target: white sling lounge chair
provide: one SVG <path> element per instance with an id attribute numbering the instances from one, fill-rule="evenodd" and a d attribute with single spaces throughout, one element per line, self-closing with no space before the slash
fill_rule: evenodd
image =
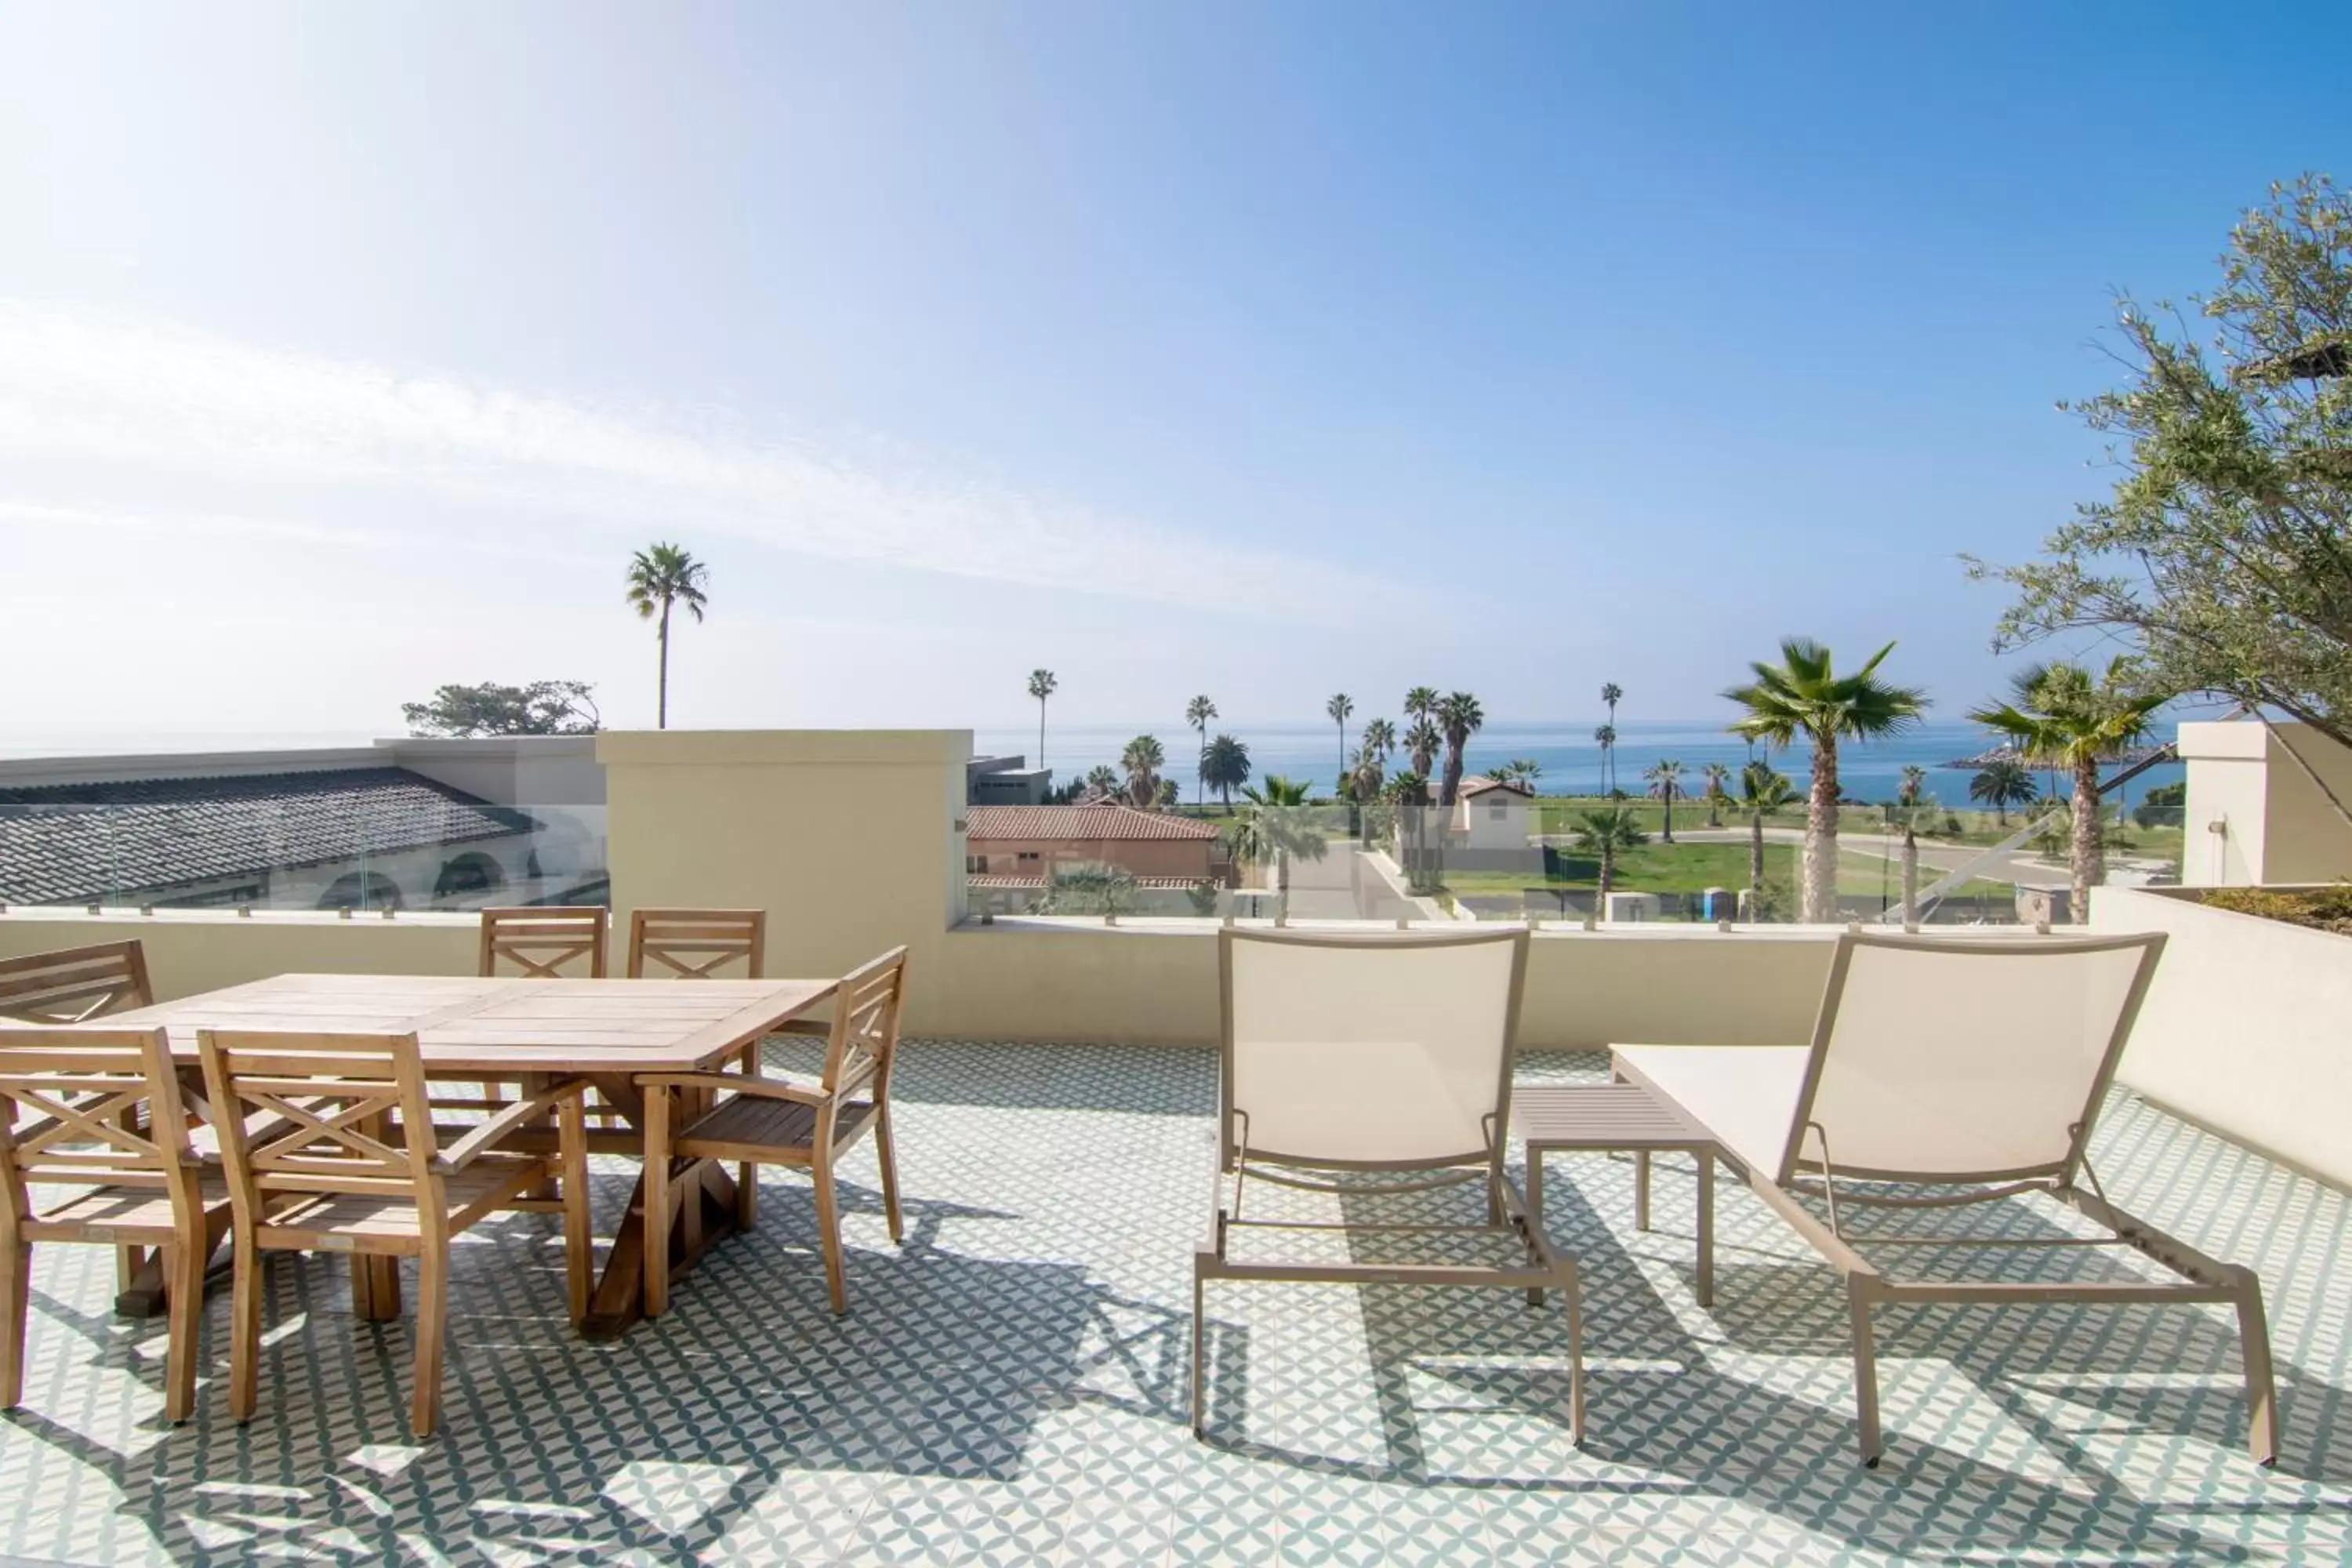
<path id="1" fill-rule="evenodd" d="M 1504 1172 L 1515 1037 L 1528 939 L 1524 929 L 1401 936 L 1234 931 L 1220 932 L 1223 1013 L 1217 1196 L 1213 1241 L 1195 1252 L 1192 1400 L 1195 1435 L 1204 1434 L 1204 1286 L 1209 1279 L 1476 1286 L 1563 1293 L 1568 1315 L 1571 1436 L 1580 1444 L 1584 1427 L 1580 1311 L 1574 1259 L 1553 1252 Z M 1510 1265 L 1242 1261 L 1228 1256 L 1229 1234 L 1240 1229 L 1462 1232 L 1506 1237 L 1513 1252 Z M 1488 1195 L 1488 1225 L 1350 1225 L 1244 1218 L 1244 1188 L 1253 1180 L 1328 1193 L 1400 1193 L 1483 1181 Z"/>
<path id="2" fill-rule="evenodd" d="M 1861 1458 L 1874 1468 L 1882 1456 L 1871 1313 L 1876 1304 L 2107 1302 L 2233 1305 L 2240 1320 L 2253 1458 L 2269 1466 L 2276 1456 L 2273 1381 L 2259 1279 L 2247 1268 L 2218 1262 L 2118 1210 L 2106 1200 L 2085 1156 L 2092 1128 L 2165 941 L 2162 935 L 1998 942 L 1851 934 L 1841 937 L 1810 1047 L 1617 1047 L 1616 1072 L 1672 1101 L 1717 1136 L 1719 1156 L 1846 1279 L 1853 1325 Z M 2069 1245 L 2129 1246 L 2181 1278 L 2079 1282 L 1898 1281 L 1864 1258 L 1860 1247 Z M 2047 1194 L 2112 1233 L 2097 1238 L 1858 1236 L 1849 1229 L 1855 1205 L 1950 1206 L 2032 1193 Z M 1800 1194 L 1825 1203 L 1826 1222 L 1799 1200 Z"/>

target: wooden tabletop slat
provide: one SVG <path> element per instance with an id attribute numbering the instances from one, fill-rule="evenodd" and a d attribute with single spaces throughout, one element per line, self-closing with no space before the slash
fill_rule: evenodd
<path id="1" fill-rule="evenodd" d="M 656 981 L 288 974 L 112 1016 L 110 1026 L 163 1026 L 177 1060 L 194 1062 L 198 1028 L 417 1033 L 425 1067 L 434 1073 L 549 1071 L 551 1057 L 604 1072 L 673 1070 L 704 1065 L 829 998 L 838 983 L 831 979 Z"/>

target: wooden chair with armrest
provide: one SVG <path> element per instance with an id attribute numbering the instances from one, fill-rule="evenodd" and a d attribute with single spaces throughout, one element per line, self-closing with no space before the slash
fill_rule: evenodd
<path id="1" fill-rule="evenodd" d="M 891 1117 L 890 1081 L 898 1045 L 907 958 L 903 946 L 881 955 L 843 979 L 836 995 L 821 1077 L 817 1082 L 763 1075 L 754 1057 L 741 1072 L 691 1072 L 642 1076 L 636 1081 L 646 1096 L 646 1310 L 650 1317 L 667 1310 L 672 1209 L 678 1206 L 677 1177 L 703 1159 L 740 1162 L 747 1167 L 759 1164 L 795 1166 L 810 1171 L 831 1305 L 836 1315 L 847 1310 L 835 1167 L 843 1153 L 873 1131 L 889 1233 L 895 1243 L 903 1239 Z M 757 1179 L 743 1179 L 737 1184 L 738 1224 L 748 1230 L 756 1214 Z M 698 1103 L 720 1093 L 729 1097 L 679 1122 L 680 1100 Z"/>
<path id="2" fill-rule="evenodd" d="M 81 1023 L 113 1013 L 152 1005 L 153 999 L 142 943 L 134 940 L 62 950 L 0 960 L 0 1019 L 39 1025 Z"/>

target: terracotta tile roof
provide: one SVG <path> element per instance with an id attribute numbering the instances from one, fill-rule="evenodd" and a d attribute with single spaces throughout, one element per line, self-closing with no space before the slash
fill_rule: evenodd
<path id="1" fill-rule="evenodd" d="M 533 830 L 534 819 L 401 769 L 387 767 L 252 775 L 168 778 L 100 784 L 0 788 L 0 902 L 72 903 L 405 849 L 499 837 Z"/>
<path id="2" fill-rule="evenodd" d="M 1220 833 L 1214 826 L 1171 813 L 1143 812 L 1126 805 L 1013 805 L 970 807 L 966 814 L 968 840 L 1063 840 L 1076 841 L 1216 839 Z"/>
<path id="3" fill-rule="evenodd" d="M 988 890 L 1042 889 L 1046 884 L 1045 877 L 1034 875 L 1000 874 L 990 873 L 968 875 L 966 883 L 971 889 Z M 1151 877 L 1136 877 L 1131 879 L 1138 889 L 1161 890 L 1189 890 L 1199 885 L 1199 879 Z"/>

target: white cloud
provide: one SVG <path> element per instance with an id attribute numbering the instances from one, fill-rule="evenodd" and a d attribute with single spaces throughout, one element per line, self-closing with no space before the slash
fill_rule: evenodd
<path id="1" fill-rule="evenodd" d="M 760 443 L 719 420 L 692 421 L 665 411 L 622 410 L 236 342 L 154 321 L 0 299 L 0 449 L 99 462 L 110 474 L 141 470 L 425 495 L 473 511 L 487 503 L 521 521 L 634 524 L 658 516 L 666 532 L 725 534 L 825 558 L 1298 619 L 1403 607 L 1402 591 L 1339 566 L 1109 518 L 888 458 L 843 456 L 798 444 Z M 314 511 L 296 523 L 212 517 L 197 526 L 338 531 L 344 524 Z M 74 509 L 47 508 L 50 524 L 75 525 Z M 78 521 L 94 525 L 124 520 L 85 511 Z M 352 527 L 352 542 L 373 542 L 367 529 Z"/>

